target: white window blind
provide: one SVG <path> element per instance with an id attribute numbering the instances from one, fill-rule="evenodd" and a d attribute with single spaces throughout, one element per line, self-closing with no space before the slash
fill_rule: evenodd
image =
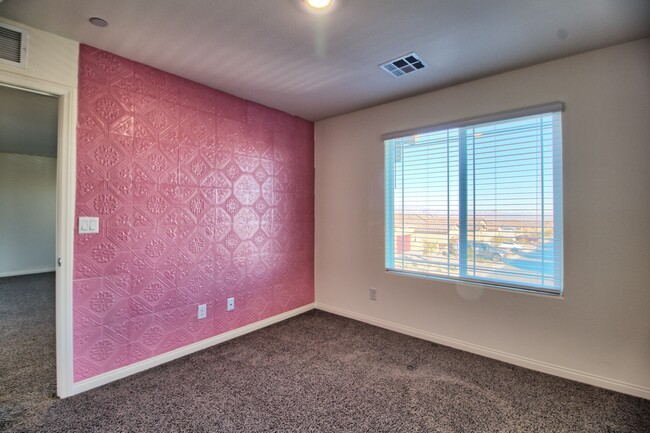
<path id="1" fill-rule="evenodd" d="M 562 244 L 561 119 L 562 103 L 556 103 L 392 134 L 385 136 L 386 190 L 386 270 L 517 289 L 559 294 L 562 290 Z"/>

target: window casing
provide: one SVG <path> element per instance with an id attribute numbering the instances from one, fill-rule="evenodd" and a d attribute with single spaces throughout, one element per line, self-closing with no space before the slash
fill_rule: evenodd
<path id="1" fill-rule="evenodd" d="M 386 270 L 393 272 L 521 290 L 554 294 L 562 294 L 563 272 L 562 239 L 562 151 L 561 122 L 562 102 L 534 107 L 384 135 L 385 150 Z"/>

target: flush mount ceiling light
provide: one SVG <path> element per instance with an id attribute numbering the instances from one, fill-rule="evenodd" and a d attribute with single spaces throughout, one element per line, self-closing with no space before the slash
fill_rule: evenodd
<path id="1" fill-rule="evenodd" d="M 315 13 L 320 13 L 318 14 L 326 13 L 330 12 L 333 8 L 335 0 L 299 0 L 302 4 L 304 8 L 310 12 Z"/>
<path id="2" fill-rule="evenodd" d="M 89 20 L 90 23 L 96 26 L 104 28 L 103 27 L 108 27 L 108 22 L 105 20 L 101 18 L 97 17 L 91 17 Z"/>
<path id="3" fill-rule="evenodd" d="M 331 5 L 332 1 L 333 0 L 305 0 L 306 3 L 311 7 L 319 9 L 323 9 L 326 8 Z"/>

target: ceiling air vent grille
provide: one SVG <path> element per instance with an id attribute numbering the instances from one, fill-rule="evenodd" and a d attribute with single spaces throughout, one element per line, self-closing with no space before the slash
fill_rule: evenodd
<path id="1" fill-rule="evenodd" d="M 14 66 L 20 66 L 24 67 L 26 62 L 26 31 L 3 23 L 0 23 L 0 63 L 8 64 Z"/>
<path id="2" fill-rule="evenodd" d="M 378 66 L 382 69 L 393 76 L 400 77 L 426 68 L 427 66 L 416 53 L 412 52 L 401 57 L 389 61 Z"/>

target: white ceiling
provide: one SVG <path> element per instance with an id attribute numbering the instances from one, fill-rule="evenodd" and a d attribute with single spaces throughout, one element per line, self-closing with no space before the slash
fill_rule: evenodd
<path id="1" fill-rule="evenodd" d="M 312 120 L 317 120 L 501 72 L 619 43 L 650 36 L 650 0 L 336 0 L 336 8 L 326 15 L 308 14 L 301 5 L 300 0 L 6 0 L 0 4 L 1 16 L 91 45 L 263 104 Z M 431 68 L 396 79 L 377 67 L 381 63 L 415 50 Z M 109 21 L 109 26 L 102 29 L 91 25 L 87 19 L 94 15 Z"/>

